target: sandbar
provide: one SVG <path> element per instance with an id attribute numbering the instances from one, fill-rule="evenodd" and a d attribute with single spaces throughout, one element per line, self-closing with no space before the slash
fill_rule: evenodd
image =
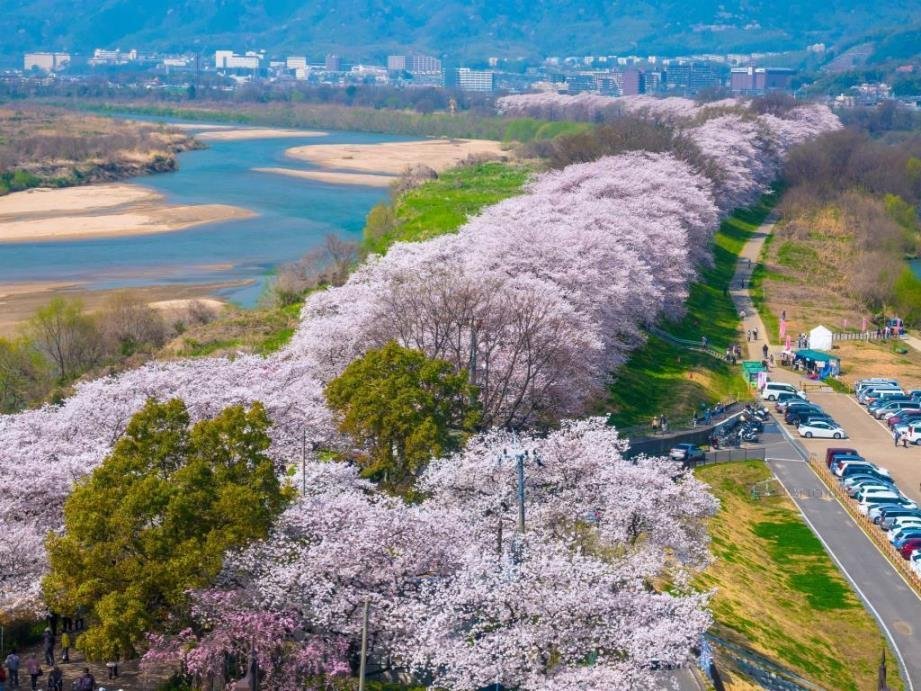
<path id="1" fill-rule="evenodd" d="M 165 203 L 161 195 L 147 188 L 125 184 L 108 184 L 58 189 L 39 189 L 16 193 L 0 197 L 0 243 L 66 240 L 113 236 L 127 236 L 176 231 L 207 223 L 253 217 L 255 213 L 246 209 L 220 204 L 171 205 Z"/>
<path id="2" fill-rule="evenodd" d="M 249 280 L 236 280 L 203 284 L 173 284 L 106 290 L 90 290 L 81 282 L 57 282 L 43 281 L 0 284 L 0 337 L 7 337 L 15 335 L 20 326 L 32 316 L 37 309 L 45 305 L 55 296 L 80 299 L 87 311 L 94 312 L 104 307 L 109 298 L 116 293 L 128 293 L 158 309 L 180 312 L 194 301 L 200 301 L 214 311 L 221 309 L 226 304 L 213 297 L 217 291 L 249 284 Z"/>
<path id="3" fill-rule="evenodd" d="M 327 132 L 307 130 L 294 130 L 274 128 L 211 128 L 194 134 L 195 138 L 204 141 L 237 141 L 263 139 L 309 137 L 320 137 L 327 136 Z"/>
<path id="4" fill-rule="evenodd" d="M 275 167 L 254 168 L 253 171 L 282 175 L 338 185 L 351 185 L 371 187 L 387 187 L 400 178 L 392 175 L 327 171 L 312 171 Z"/>
<path id="5" fill-rule="evenodd" d="M 290 157 L 309 162 L 324 168 L 349 172 L 376 173 L 399 175 L 412 165 L 423 164 L 439 172 L 456 165 L 471 155 L 484 155 L 499 158 L 504 155 L 501 143 L 496 141 L 463 139 L 432 139 L 412 142 L 391 142 L 372 144 L 344 144 L 308 145 L 289 148 L 286 153 Z"/>
<path id="6" fill-rule="evenodd" d="M 46 216 L 94 210 L 144 202 L 159 201 L 161 196 L 149 188 L 128 184 L 103 184 L 99 185 L 63 188 L 37 188 L 0 196 L 0 221 L 7 220 L 6 216 L 35 215 Z"/>

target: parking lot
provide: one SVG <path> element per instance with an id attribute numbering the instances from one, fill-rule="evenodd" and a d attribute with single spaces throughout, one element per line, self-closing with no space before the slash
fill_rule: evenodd
<path id="1" fill-rule="evenodd" d="M 824 459 L 826 448 L 838 446 L 849 446 L 860 449 L 862 455 L 888 470 L 900 489 L 916 502 L 921 503 L 921 447 L 912 445 L 907 448 L 895 447 L 892 435 L 885 423 L 870 416 L 865 407 L 857 403 L 853 395 L 837 393 L 807 392 L 807 397 L 835 419 L 848 434 L 848 440 L 798 438 L 800 443 L 808 452 Z M 773 380 L 787 382 L 799 387 L 814 385 L 811 381 L 782 368 L 777 368 L 770 373 Z M 795 429 L 787 428 L 793 436 L 797 436 Z"/>

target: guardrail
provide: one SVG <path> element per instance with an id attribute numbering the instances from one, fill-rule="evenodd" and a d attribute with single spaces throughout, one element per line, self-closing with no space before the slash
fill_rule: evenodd
<path id="1" fill-rule="evenodd" d="M 719 463 L 739 461 L 762 460 L 766 459 L 766 447 L 754 447 L 752 448 L 734 448 L 707 452 L 705 461 L 696 463 L 696 465 L 703 465 L 715 463 Z"/>
<path id="2" fill-rule="evenodd" d="M 883 555 L 910 586 L 921 596 L 921 580 L 908 563 L 888 540 L 878 526 L 856 509 L 854 500 L 850 498 L 823 461 L 814 454 L 810 454 L 809 463 L 832 494 L 852 517 L 858 525 L 877 547 Z"/>
<path id="3" fill-rule="evenodd" d="M 684 339 L 674 336 L 656 326 L 651 326 L 648 330 L 653 334 L 675 345 L 691 350 L 709 355 L 720 360 L 725 359 L 725 353 L 712 346 L 706 345 L 701 342 Z"/>
<path id="4" fill-rule="evenodd" d="M 827 384 L 817 383 L 804 383 L 800 386 L 802 386 L 803 391 L 807 392 L 820 393 L 834 393 L 834 389 Z"/>
<path id="5" fill-rule="evenodd" d="M 875 331 L 864 331 L 862 332 L 846 332 L 832 333 L 832 341 L 873 341 L 900 340 L 907 339 L 908 333 L 903 334 L 891 333 L 887 336 L 882 334 L 878 335 Z"/>

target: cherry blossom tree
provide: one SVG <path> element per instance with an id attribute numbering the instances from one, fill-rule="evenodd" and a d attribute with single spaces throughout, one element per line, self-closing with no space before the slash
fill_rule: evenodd
<path id="1" fill-rule="evenodd" d="M 259 678 L 260 688 L 281 691 L 294 688 L 326 688 L 330 678 L 349 676 L 350 670 L 347 659 L 347 642 L 343 639 L 327 639 L 303 631 L 298 617 L 288 612 L 279 612 L 251 607 L 244 591 L 215 589 L 194 593 L 191 615 L 193 625 L 174 635 L 151 634 L 149 648 L 141 662 L 142 669 L 161 669 L 164 665 L 179 669 L 199 681 L 234 681 L 225 677 L 234 661 L 237 676 L 249 676 L 254 662 Z"/>

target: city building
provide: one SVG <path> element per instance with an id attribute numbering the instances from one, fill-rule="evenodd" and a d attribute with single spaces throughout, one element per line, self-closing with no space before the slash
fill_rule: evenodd
<path id="1" fill-rule="evenodd" d="M 468 68 L 458 68 L 448 72 L 445 82 L 447 87 L 454 87 L 464 91 L 490 92 L 495 90 L 495 73 L 490 71 L 473 70 Z"/>
<path id="2" fill-rule="evenodd" d="M 233 70 L 237 69 L 248 70 L 257 70 L 261 68 L 263 56 L 255 52 L 249 51 L 244 55 L 240 55 L 228 50 L 219 50 L 215 52 L 215 68 L 221 70 Z"/>
<path id="3" fill-rule="evenodd" d="M 307 56 L 289 56 L 286 60 L 286 69 L 291 70 L 306 70 L 308 67 Z"/>
<path id="4" fill-rule="evenodd" d="M 748 66 L 732 68 L 730 75 L 730 90 L 733 95 L 748 96 L 758 96 L 773 91 L 786 91 L 790 90 L 792 78 L 794 71 L 788 68 L 777 68 Z"/>
<path id="5" fill-rule="evenodd" d="M 693 96 L 707 89 L 719 88 L 723 86 L 723 79 L 717 69 L 711 64 L 707 62 L 671 62 L 665 71 L 666 81 L 666 88 L 670 91 L 689 96 Z"/>
<path id="6" fill-rule="evenodd" d="M 333 54 L 328 54 L 325 58 L 325 70 L 329 72 L 339 72 L 343 70 L 343 62 L 340 56 Z"/>
<path id="7" fill-rule="evenodd" d="M 589 73 L 573 74 L 566 77 L 566 91 L 571 94 L 583 92 L 596 91 L 598 87 L 596 81 L 594 74 Z"/>
<path id="8" fill-rule="evenodd" d="M 644 94 L 646 91 L 645 74 L 642 70 L 631 68 L 623 71 L 621 90 L 621 95 L 626 96 Z"/>
<path id="9" fill-rule="evenodd" d="M 442 64 L 439 59 L 431 56 L 418 54 L 411 54 L 407 55 L 390 55 L 387 59 L 387 69 L 392 72 L 408 72 L 413 75 L 420 74 L 434 74 L 442 72 Z"/>
<path id="10" fill-rule="evenodd" d="M 45 72 L 54 72 L 62 69 L 70 63 L 71 57 L 70 53 L 56 52 L 33 52 L 24 54 L 23 70 L 27 71 L 38 70 Z"/>
<path id="11" fill-rule="evenodd" d="M 94 66 L 103 65 L 122 65 L 132 63 L 138 61 L 138 52 L 135 48 L 129 51 L 122 51 L 118 49 L 111 50 L 110 49 L 94 49 L 93 57 L 87 60 L 87 64 Z"/>

